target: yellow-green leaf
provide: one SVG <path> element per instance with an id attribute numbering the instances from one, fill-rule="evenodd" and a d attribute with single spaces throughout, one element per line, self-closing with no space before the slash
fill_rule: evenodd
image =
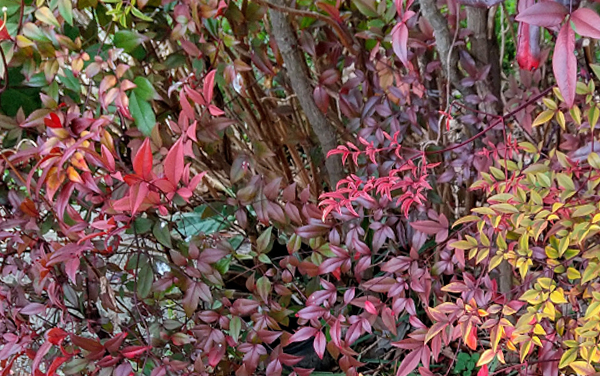
<path id="1" fill-rule="evenodd" d="M 545 110 L 537 116 L 532 125 L 534 127 L 544 124 L 551 120 L 555 113 L 555 111 L 553 110 Z"/>
<path id="2" fill-rule="evenodd" d="M 569 267 L 567 270 L 567 277 L 571 280 L 573 280 L 581 278 L 581 273 L 576 269 L 572 267 Z"/>
<path id="3" fill-rule="evenodd" d="M 489 206 L 493 209 L 497 211 L 502 213 L 506 213 L 510 214 L 519 213 L 519 210 L 513 205 L 506 203 L 502 203 L 500 204 L 496 204 Z"/>
<path id="4" fill-rule="evenodd" d="M 499 255 L 494 255 L 496 256 L 492 257 L 489 263 L 489 271 L 491 271 L 500 265 L 500 264 L 503 260 L 503 256 Z"/>
<path id="5" fill-rule="evenodd" d="M 600 169 L 600 157 L 597 153 L 593 152 L 588 155 L 588 162 L 590 165 L 591 166 L 596 169 Z"/>
<path id="6" fill-rule="evenodd" d="M 574 106 L 574 107 L 570 109 L 570 114 L 573 119 L 577 125 L 581 125 L 581 111 L 578 106 Z"/>
<path id="7" fill-rule="evenodd" d="M 579 217 L 588 215 L 596 211 L 596 209 L 595 205 L 589 204 L 585 204 L 587 205 L 582 205 L 577 207 L 577 209 L 573 212 L 572 216 L 575 217 Z"/>
<path id="8" fill-rule="evenodd" d="M 55 27 L 60 29 L 60 25 L 58 21 L 52 12 L 48 7 L 42 7 L 35 11 L 35 17 L 42 22 L 49 25 L 55 26 Z"/>
<path id="9" fill-rule="evenodd" d="M 559 111 L 557 112 L 556 113 L 556 119 L 559 124 L 563 130 L 566 130 L 566 123 L 564 114 L 560 111 Z"/>
<path id="10" fill-rule="evenodd" d="M 565 351 L 562 356 L 559 362 L 559 368 L 563 368 L 568 366 L 577 359 L 578 349 L 578 347 L 574 347 Z"/>
<path id="11" fill-rule="evenodd" d="M 556 110 L 558 107 L 555 101 L 549 98 L 543 98 L 542 100 L 548 109 L 552 110 Z"/>
<path id="12" fill-rule="evenodd" d="M 558 183 L 560 187 L 567 189 L 565 190 L 574 191 L 575 187 L 573 181 L 568 175 L 562 173 L 558 173 L 556 177 L 557 183 Z"/>
<path id="13" fill-rule="evenodd" d="M 457 241 L 450 244 L 450 247 L 463 250 L 467 250 L 473 247 L 468 241 L 462 240 L 461 241 Z"/>
<path id="14" fill-rule="evenodd" d="M 584 361 L 576 361 L 569 364 L 569 366 L 579 375 L 590 375 L 595 373 L 595 370 L 593 366 Z"/>
<path id="15" fill-rule="evenodd" d="M 591 106 L 588 112 L 588 121 L 592 130 L 594 130 L 595 127 L 598 121 L 600 116 L 600 112 L 597 106 L 593 105 L 594 106 Z"/>

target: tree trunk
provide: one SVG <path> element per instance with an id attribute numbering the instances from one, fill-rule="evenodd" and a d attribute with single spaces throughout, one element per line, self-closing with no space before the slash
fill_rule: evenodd
<path id="1" fill-rule="evenodd" d="M 273 34 L 284 62 L 287 73 L 294 91 L 305 115 L 318 139 L 325 157 L 329 151 L 335 149 L 338 145 L 335 129 L 318 107 L 313 98 L 313 88 L 309 78 L 305 59 L 299 48 L 297 38 L 285 14 L 272 8 L 270 12 Z M 340 155 L 335 155 L 325 159 L 325 163 L 329 180 L 330 189 L 334 190 L 339 180 L 343 179 L 345 175 Z M 274 0 L 273 3 L 279 5 L 285 5 L 282 0 Z"/>

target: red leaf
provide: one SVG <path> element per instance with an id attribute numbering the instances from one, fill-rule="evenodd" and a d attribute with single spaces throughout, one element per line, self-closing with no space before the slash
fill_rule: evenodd
<path id="1" fill-rule="evenodd" d="M 395 53 L 408 70 L 412 70 L 412 63 L 408 59 L 408 50 L 407 46 L 408 40 L 408 29 L 405 23 L 398 23 L 392 30 L 392 43 L 393 49 Z"/>
<path id="2" fill-rule="evenodd" d="M 382 313 L 382 320 L 384 324 L 392 333 L 395 337 L 397 334 L 397 326 L 393 311 L 388 307 L 384 307 Z"/>
<path id="3" fill-rule="evenodd" d="M 317 106 L 323 113 L 327 113 L 327 112 L 329 105 L 329 96 L 326 91 L 323 87 L 319 85 L 319 86 L 315 87 L 313 94 L 314 99 Z"/>
<path id="4" fill-rule="evenodd" d="M 50 118 L 45 118 L 44 121 L 45 125 L 51 128 L 57 129 L 62 128 L 62 125 L 59 116 L 54 113 L 50 113 Z M 1 37 L 0 40 L 2 40 Z"/>
<path id="5" fill-rule="evenodd" d="M 133 167 L 136 174 L 144 179 L 144 180 L 148 181 L 152 180 L 152 172 L 153 160 L 151 148 L 150 143 L 150 139 L 146 138 L 139 150 L 138 150 L 133 162 Z"/>
<path id="6" fill-rule="evenodd" d="M 477 374 L 477 376 L 488 376 L 489 374 L 488 368 L 487 364 L 481 367 Z"/>
<path id="7" fill-rule="evenodd" d="M 531 25 L 535 25 L 549 28 L 557 26 L 561 24 L 568 12 L 567 8 L 561 4 L 553 1 L 544 1 L 535 4 L 520 12 L 515 19 L 519 22 L 524 22 Z"/>
<path id="8" fill-rule="evenodd" d="M 367 300 L 364 304 L 365 304 L 365 310 L 369 313 L 375 315 L 377 315 L 377 310 L 373 303 Z"/>
<path id="9" fill-rule="evenodd" d="M 164 171 L 167 178 L 173 185 L 177 186 L 183 174 L 184 164 L 184 155 L 182 141 L 181 137 L 171 148 L 164 160 Z"/>
<path id="10" fill-rule="evenodd" d="M 119 348 L 127 335 L 126 331 L 118 334 L 104 343 L 104 346 L 108 352 L 116 352 Z"/>
<path id="11" fill-rule="evenodd" d="M 220 116 L 225 114 L 225 112 L 221 109 L 214 105 L 210 104 L 208 105 L 208 109 L 211 115 L 214 116 Z"/>
<path id="12" fill-rule="evenodd" d="M 340 77 L 340 74 L 338 70 L 334 68 L 332 68 L 327 70 L 322 73 L 319 79 L 319 82 L 324 85 L 332 85 L 337 82 Z"/>
<path id="13" fill-rule="evenodd" d="M 96 340 L 75 335 L 71 334 L 70 338 L 72 343 L 76 346 L 80 348 L 88 351 L 94 353 L 104 350 L 104 346 Z"/>
<path id="14" fill-rule="evenodd" d="M 121 350 L 121 353 L 125 358 L 132 359 L 142 354 L 151 348 L 149 347 L 151 346 L 127 346 Z"/>
<path id="15" fill-rule="evenodd" d="M 539 40 L 540 28 L 539 26 L 531 25 L 524 23 L 520 23 L 518 31 L 517 54 L 517 61 L 521 69 L 529 70 L 537 69 L 540 64 L 540 55 Z"/>
<path id="16" fill-rule="evenodd" d="M 396 376 L 406 376 L 412 372 L 418 365 L 421 357 L 421 353 L 424 346 L 422 346 L 407 354 L 404 359 L 398 368 L 398 372 L 397 372 Z"/>
<path id="17" fill-rule="evenodd" d="M 5 40 L 9 40 L 10 38 L 10 36 L 5 25 L 3 20 L 0 20 L 0 41 Z"/>
<path id="18" fill-rule="evenodd" d="M 312 327 L 305 327 L 301 328 L 289 338 L 289 343 L 298 342 L 300 342 L 312 337 L 317 333 L 317 329 Z"/>
<path id="19" fill-rule="evenodd" d="M 571 18 L 570 19 L 573 23 L 575 27 L 575 31 L 580 35 L 596 39 L 600 39 L 600 16 L 594 11 L 590 9 L 586 8 L 580 8 L 571 14 Z"/>
<path id="20" fill-rule="evenodd" d="M 323 332 L 319 331 L 316 336 L 313 343 L 313 346 L 317 355 L 318 355 L 320 359 L 323 359 L 323 357 L 326 345 L 326 340 L 325 336 Z"/>
<path id="21" fill-rule="evenodd" d="M 51 376 L 55 375 L 57 369 L 70 358 L 66 357 L 58 357 L 56 358 L 55 358 L 50 366 L 47 371 L 46 376 Z"/>
<path id="22" fill-rule="evenodd" d="M 34 373 L 38 371 L 40 363 L 43 358 L 48 352 L 53 345 L 48 341 L 45 341 L 39 348 L 32 363 L 32 368 L 31 368 Z"/>
<path id="23" fill-rule="evenodd" d="M 567 22 L 562 27 L 557 37 L 553 59 L 553 71 L 560 91 L 568 107 L 572 107 L 575 99 L 577 76 L 577 61 L 574 54 L 575 46 L 575 33 Z"/>
<path id="24" fill-rule="evenodd" d="M 61 344 L 64 339 L 67 335 L 67 333 L 63 330 L 59 328 L 52 328 L 47 332 L 46 337 L 51 344 L 57 345 Z"/>
<path id="25" fill-rule="evenodd" d="M 214 82 L 214 78 L 217 70 L 213 70 L 207 74 L 205 78 L 204 83 L 203 92 L 204 98 L 208 105 L 212 100 L 213 96 Z"/>

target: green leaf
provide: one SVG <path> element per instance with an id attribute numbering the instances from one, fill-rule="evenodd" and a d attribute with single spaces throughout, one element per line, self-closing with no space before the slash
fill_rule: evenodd
<path id="1" fill-rule="evenodd" d="M 136 88 L 133 89 L 137 97 L 143 100 L 148 101 L 153 99 L 156 100 L 160 100 L 161 98 L 158 94 L 151 82 L 147 78 L 139 76 L 134 79 L 134 83 L 136 84 Z"/>
<path id="2" fill-rule="evenodd" d="M 58 8 L 59 12 L 64 19 L 69 25 L 73 26 L 73 19 L 72 4 L 71 0 L 58 0 Z"/>
<path id="3" fill-rule="evenodd" d="M 235 342 L 237 342 L 241 331 L 241 320 L 238 316 L 234 316 L 231 320 L 229 326 L 229 333 L 232 338 Z"/>
<path id="4" fill-rule="evenodd" d="M 82 358 L 73 358 L 73 359 L 65 364 L 61 369 L 64 374 L 69 375 L 79 374 L 80 373 L 87 367 L 90 362 L 89 360 Z"/>
<path id="5" fill-rule="evenodd" d="M 145 263 L 139 270 L 137 278 L 137 293 L 139 297 L 143 299 L 147 297 L 150 293 L 153 281 L 154 275 L 152 268 L 150 263 Z"/>
<path id="6" fill-rule="evenodd" d="M 257 240 L 257 249 L 258 253 L 266 253 L 270 251 L 272 246 L 271 239 L 272 227 L 270 227 L 262 233 Z"/>
<path id="7" fill-rule="evenodd" d="M 136 96 L 135 92 L 131 92 L 129 99 L 129 109 L 135 121 L 137 127 L 144 135 L 149 136 L 156 124 L 156 118 L 153 109 L 149 102 L 141 99 Z"/>
<path id="8" fill-rule="evenodd" d="M 153 228 L 153 233 L 156 238 L 160 243 L 166 247 L 171 248 L 172 248 L 171 236 L 169 230 L 169 228 L 165 222 L 156 222 Z"/>
<path id="9" fill-rule="evenodd" d="M 268 301 L 268 298 L 271 291 L 272 285 L 269 279 L 268 278 L 263 276 L 258 279 L 256 284 L 257 290 L 257 291 L 262 299 L 266 302 Z"/>
<path id="10" fill-rule="evenodd" d="M 596 64 L 590 64 L 590 66 L 592 69 L 597 78 L 600 79 L 600 65 Z"/>
<path id="11" fill-rule="evenodd" d="M 15 89 L 9 88 L 0 95 L 0 111 L 4 112 L 7 116 L 14 117 L 21 106 L 26 115 L 28 115 L 40 107 L 39 94 L 39 89 L 27 89 L 23 88 L 19 89 Z"/>
<path id="12" fill-rule="evenodd" d="M 80 93 L 80 89 L 81 87 L 79 79 L 75 77 L 70 69 L 64 69 L 64 76 L 58 76 L 62 84 L 68 89 L 78 94 Z"/>
<path id="13" fill-rule="evenodd" d="M 565 190 L 571 191 L 575 191 L 575 186 L 572 179 L 567 175 L 562 173 L 558 174 L 557 174 L 556 178 L 557 182 L 559 185 L 559 187 L 565 188 Z"/>
<path id="14" fill-rule="evenodd" d="M 138 234 L 143 234 L 149 231 L 152 227 L 152 220 L 147 218 L 140 218 L 142 217 L 135 219 L 134 224 L 134 233 L 140 235 Z M 127 232 L 130 233 L 132 232 Z"/>
<path id="15" fill-rule="evenodd" d="M 575 217 L 579 217 L 588 215 L 596 211 L 596 206 L 591 204 L 585 204 L 587 205 L 582 205 L 577 207 L 577 209 L 573 212 L 572 216 Z"/>
<path id="16" fill-rule="evenodd" d="M 154 21 L 153 20 L 152 18 L 144 14 L 138 9 L 136 7 L 132 7 L 131 10 L 133 15 L 140 19 L 150 22 Z"/>
<path id="17" fill-rule="evenodd" d="M 113 42 L 116 48 L 123 48 L 124 52 L 129 53 L 131 52 L 146 39 L 144 36 L 134 31 L 126 30 L 121 30 L 116 32 L 114 36 Z"/>
<path id="18" fill-rule="evenodd" d="M 368 17 L 378 17 L 379 15 L 376 10 L 375 5 L 373 0 L 352 0 L 353 3 L 358 9 L 362 14 Z"/>

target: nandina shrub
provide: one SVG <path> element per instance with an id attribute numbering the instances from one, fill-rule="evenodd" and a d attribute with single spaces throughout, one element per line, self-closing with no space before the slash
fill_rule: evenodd
<path id="1" fill-rule="evenodd" d="M 95 2 L 59 0 L 48 3 L 9 2 L 0 22 L 2 156 L 0 163 L 2 194 L 0 316 L 0 363 L 3 373 L 116 375 L 217 374 L 310 374 L 313 368 L 349 374 L 387 372 L 403 376 L 413 371 L 425 376 L 451 368 L 457 353 L 480 353 L 477 371 L 553 375 L 566 368 L 582 374 L 592 373 L 598 356 L 595 334 L 597 263 L 594 243 L 597 230 L 595 127 L 598 117 L 590 57 L 577 85 L 576 34 L 596 39 L 600 18 L 590 9 L 550 2 L 519 1 L 518 26 L 504 7 L 500 16 L 485 8 L 495 1 L 440 2 L 378 1 L 272 3 L 267 1 Z M 277 18 L 276 10 L 298 19 L 289 21 L 299 39 L 291 43 L 301 54 L 301 69 L 294 70 L 290 53 L 267 21 Z M 497 43 L 517 49 L 502 59 L 534 72 L 505 69 L 507 89 L 502 93 L 497 62 L 478 60 L 494 54 Z M 539 45 L 539 26 L 550 28 L 545 41 L 554 46 L 553 71 L 561 93 L 539 101 L 551 91 L 549 66 Z M 481 24 L 501 27 L 499 39 L 486 39 L 494 30 L 475 29 Z M 328 141 L 316 126 L 324 121 L 335 130 Z M 349 176 L 340 178 L 334 167 L 344 159 Z M 298 78 L 313 92 L 296 93 Z M 515 287 L 506 291 L 498 285 L 508 280 Z M 466 208 L 474 213 L 455 222 Z"/>

